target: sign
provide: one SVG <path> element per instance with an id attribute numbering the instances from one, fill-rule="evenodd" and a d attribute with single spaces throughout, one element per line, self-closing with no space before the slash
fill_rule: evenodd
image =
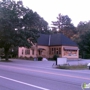
<path id="1" fill-rule="evenodd" d="M 67 58 L 57 58 L 57 65 L 62 65 L 67 64 Z"/>

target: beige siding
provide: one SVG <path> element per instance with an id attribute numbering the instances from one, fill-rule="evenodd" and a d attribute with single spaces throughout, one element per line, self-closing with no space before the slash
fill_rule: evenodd
<path id="1" fill-rule="evenodd" d="M 38 50 L 37 49 L 37 54 L 38 58 L 39 56 L 45 57 L 48 58 L 49 56 L 49 47 L 47 46 L 39 46 L 37 47 L 38 49 L 41 48 L 46 50 L 42 50 L 42 54 L 40 56 L 39 54 Z"/>
<path id="2" fill-rule="evenodd" d="M 27 48 L 23 47 L 19 47 L 18 50 L 18 57 L 36 57 L 36 50 L 37 49 L 33 48 L 34 50 L 34 56 L 32 53 L 32 48 L 28 49 L 29 51 L 30 49 L 30 54 L 25 54 L 25 50 L 27 50 Z M 23 53 L 22 54 L 22 52 L 23 52 Z"/>
<path id="3" fill-rule="evenodd" d="M 76 48 L 72 46 L 50 46 L 51 47 L 47 46 L 42 46 L 38 45 L 40 46 L 34 45 L 30 48 L 30 54 L 27 54 L 26 56 L 25 51 L 27 48 L 23 47 L 19 47 L 18 50 L 18 57 L 22 57 L 20 56 L 25 57 L 31 57 L 29 56 L 35 57 L 39 57 L 39 56 L 48 58 L 52 58 L 55 54 L 52 50 L 53 47 L 53 49 L 56 48 L 57 52 L 60 48 L 61 49 L 61 53 L 58 53 L 59 58 L 60 57 L 73 58 L 79 58 L 79 49 L 75 50 L 67 51 L 64 50 L 64 47 L 66 47 L 71 48 L 69 47 Z M 42 51 L 41 55 L 39 55 L 39 51 L 37 50 L 40 48 L 45 49 L 43 50 Z M 32 48 L 34 51 L 34 56 L 32 53 Z M 69 56 L 69 54 L 70 54 L 70 55 Z"/>
<path id="4" fill-rule="evenodd" d="M 18 50 L 18 57 L 22 57 L 20 56 L 24 57 L 25 53 L 25 48 L 23 47 L 19 47 Z M 22 53 L 23 50 L 23 55 Z"/>

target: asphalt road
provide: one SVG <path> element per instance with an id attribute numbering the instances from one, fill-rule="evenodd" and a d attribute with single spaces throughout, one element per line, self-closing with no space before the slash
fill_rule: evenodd
<path id="1" fill-rule="evenodd" d="M 90 70 L 67 70 L 55 69 L 48 67 L 45 65 L 47 67 L 41 67 L 43 66 L 41 62 L 33 62 L 25 61 L 21 60 L 21 61 L 16 60 L 18 61 L 8 62 L 9 63 L 4 62 L 0 62 L 0 90 L 82 90 L 81 88 L 81 84 L 85 82 L 86 84 L 90 83 Z M 86 89 L 89 90 L 90 90 L 90 89 Z"/>

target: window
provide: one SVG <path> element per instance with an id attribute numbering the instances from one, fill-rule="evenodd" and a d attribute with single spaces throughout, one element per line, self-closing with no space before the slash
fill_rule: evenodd
<path id="1" fill-rule="evenodd" d="M 53 47 L 52 50 L 53 52 Z"/>
<path id="2" fill-rule="evenodd" d="M 53 55 L 54 49 L 53 47 L 51 52 Z"/>
<path id="3" fill-rule="evenodd" d="M 25 55 L 29 55 L 30 53 L 30 49 L 26 49 L 25 51 Z"/>
<path id="4" fill-rule="evenodd" d="M 52 50 L 51 52 L 51 48 L 49 48 L 49 54 L 51 54 Z"/>
<path id="5" fill-rule="evenodd" d="M 56 52 L 56 48 L 54 48 L 54 55 Z"/>
<path id="6" fill-rule="evenodd" d="M 61 48 L 57 48 L 59 47 L 55 48 L 50 48 L 49 50 L 49 54 L 61 54 Z"/>
<path id="7" fill-rule="evenodd" d="M 56 54 L 60 54 L 58 52 L 58 48 L 57 47 Z"/>
<path id="8" fill-rule="evenodd" d="M 77 56 L 77 51 L 71 50 L 65 50 L 64 53 L 65 56 Z"/>
<path id="9" fill-rule="evenodd" d="M 34 50 L 32 50 L 32 55 L 34 55 Z"/>
<path id="10" fill-rule="evenodd" d="M 59 54 L 61 54 L 61 48 L 59 48 Z"/>
<path id="11" fill-rule="evenodd" d="M 39 49 L 39 55 L 41 55 L 41 51 Z"/>
<path id="12" fill-rule="evenodd" d="M 23 48 L 22 50 L 22 56 L 23 54 Z"/>

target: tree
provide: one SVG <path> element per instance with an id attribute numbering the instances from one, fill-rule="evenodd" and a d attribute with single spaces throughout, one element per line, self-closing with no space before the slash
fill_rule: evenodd
<path id="1" fill-rule="evenodd" d="M 54 30 L 55 28 L 59 30 L 57 31 L 60 32 L 71 38 L 76 32 L 75 29 L 74 25 L 71 23 L 71 19 L 67 16 L 69 15 L 63 15 L 59 14 L 57 18 L 57 21 L 53 21 L 52 23 L 55 27 L 54 26 Z"/>
<path id="2" fill-rule="evenodd" d="M 77 42 L 78 45 L 80 50 L 80 56 L 81 54 L 84 58 L 85 54 L 90 54 L 89 49 L 90 48 L 89 45 L 89 41 L 90 35 L 89 37 L 90 33 L 90 21 L 88 22 L 81 22 L 83 21 L 79 22 L 79 23 L 76 28 L 77 33 L 73 36 L 73 40 L 76 42 Z"/>
<path id="3" fill-rule="evenodd" d="M 23 22 L 26 28 L 29 24 L 29 28 L 32 29 L 37 29 L 41 34 L 41 32 L 45 32 L 48 28 L 48 23 L 41 17 L 36 13 L 38 12 L 33 12 L 32 10 L 28 9 L 28 13 L 27 11 L 26 13 L 23 17 Z"/>
<path id="4" fill-rule="evenodd" d="M 73 40 L 77 42 L 78 44 L 80 42 L 82 38 L 80 37 L 83 35 L 87 33 L 90 29 L 90 21 L 88 22 L 84 22 L 80 21 L 76 28 L 76 32 L 78 32 L 73 36 Z"/>
<path id="5" fill-rule="evenodd" d="M 89 59 L 90 57 L 90 29 L 89 31 L 84 33 L 85 34 L 80 35 L 80 41 L 78 43 L 82 56 L 84 53 L 85 55 L 89 55 Z"/>
<path id="6" fill-rule="evenodd" d="M 40 29 L 41 28 L 37 29 L 37 28 L 41 22 L 40 23 L 41 17 L 37 14 L 33 12 L 33 11 L 28 8 L 25 8 L 23 5 L 22 1 L 14 2 L 16 1 L 8 0 L 2 0 L 4 1 L 0 1 L 0 48 L 4 48 L 5 58 L 5 60 L 8 60 L 8 55 L 9 49 L 13 46 L 21 46 L 28 47 L 28 48 L 32 46 L 33 44 L 37 42 L 37 39 L 39 35 L 38 36 L 38 32 Z M 44 23 L 44 20 L 43 21 Z"/>

